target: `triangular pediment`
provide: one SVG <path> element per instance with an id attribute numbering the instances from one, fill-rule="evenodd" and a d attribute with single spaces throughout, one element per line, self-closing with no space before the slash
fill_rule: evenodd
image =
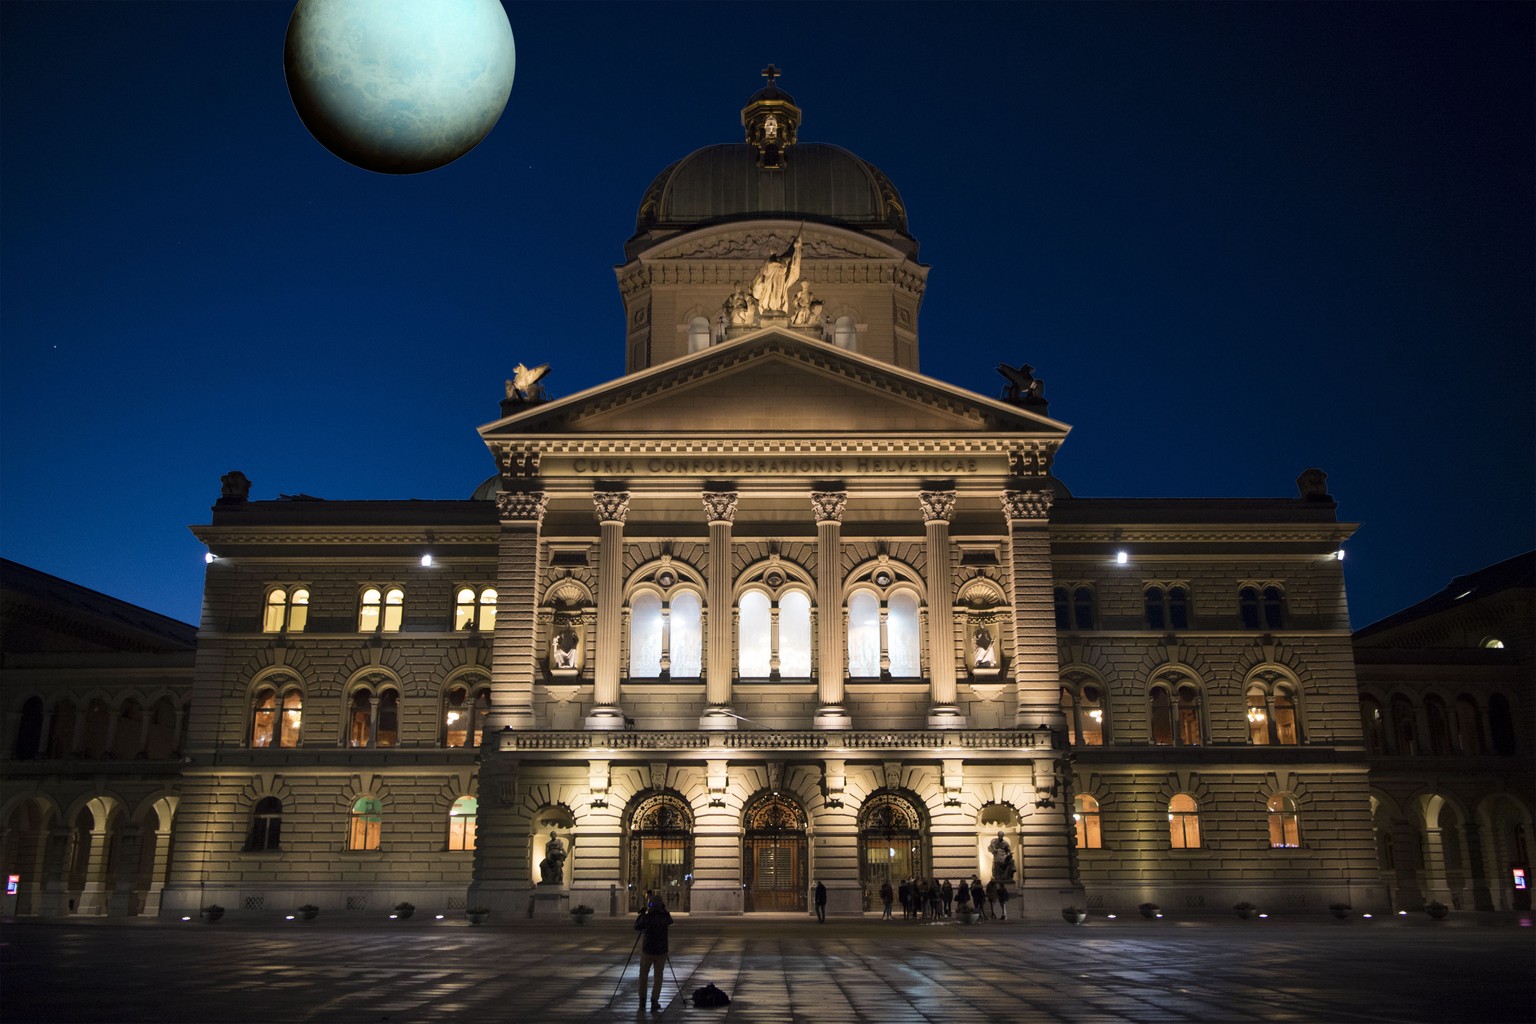
<path id="1" fill-rule="evenodd" d="M 692 438 L 737 436 L 942 435 L 997 432 L 1060 440 L 1069 429 L 1066 425 L 1029 410 L 998 401 L 782 329 L 768 328 L 637 374 L 627 376 L 567 398 L 538 404 L 480 428 L 486 440 L 533 435 L 679 436 Z"/>

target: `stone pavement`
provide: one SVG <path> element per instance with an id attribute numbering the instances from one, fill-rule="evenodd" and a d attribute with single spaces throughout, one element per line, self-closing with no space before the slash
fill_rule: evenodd
<path id="1" fill-rule="evenodd" d="M 1324 916 L 1260 921 L 1093 919 L 1080 928 L 1045 919 L 961 925 L 835 918 L 823 926 L 798 916 L 674 920 L 674 972 L 667 972 L 660 1017 L 636 1014 L 636 956 L 612 998 L 636 936 L 627 919 L 598 919 L 584 929 L 565 922 L 475 927 L 421 916 L 402 922 L 324 914 L 315 922 L 256 921 L 6 920 L 0 928 L 0 1023 L 149 1022 L 329 1022 L 369 1024 L 451 1021 L 606 1021 L 853 1022 L 1247 1022 L 1530 1022 L 1536 1019 L 1536 931 L 1530 914 L 1456 914 L 1442 923 L 1414 917 L 1336 922 Z M 729 1008 L 692 1008 L 685 995 L 710 980 L 733 997 Z"/>

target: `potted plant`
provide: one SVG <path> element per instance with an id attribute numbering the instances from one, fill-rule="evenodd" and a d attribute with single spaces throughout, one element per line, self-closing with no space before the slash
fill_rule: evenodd
<path id="1" fill-rule="evenodd" d="M 1434 920 L 1440 920 L 1446 917 L 1449 908 L 1444 904 L 1435 900 L 1431 900 L 1425 903 L 1424 908 L 1425 912 Z"/>
<path id="2" fill-rule="evenodd" d="M 1240 919 L 1247 920 L 1256 916 L 1259 908 L 1253 903 L 1247 901 L 1243 901 L 1234 905 L 1234 911 Z"/>
<path id="3" fill-rule="evenodd" d="M 981 915 L 967 904 L 960 908 L 957 912 L 958 918 L 962 924 L 969 925 L 974 923 L 979 919 Z"/>
<path id="4" fill-rule="evenodd" d="M 1150 920 L 1161 917 L 1161 909 L 1159 905 L 1151 902 L 1146 902 L 1139 905 L 1138 909 L 1142 917 Z"/>
<path id="5" fill-rule="evenodd" d="M 225 908 L 216 904 L 212 904 L 201 909 L 200 913 L 204 920 L 210 923 L 220 921 L 225 913 Z"/>
<path id="6" fill-rule="evenodd" d="M 589 920 L 594 915 L 594 909 L 583 904 L 575 907 L 570 911 L 573 921 L 578 926 L 586 926 Z"/>
<path id="7" fill-rule="evenodd" d="M 320 908 L 312 904 L 306 904 L 297 908 L 298 915 L 304 920 L 314 920 L 318 915 Z"/>
<path id="8" fill-rule="evenodd" d="M 1080 925 L 1084 923 L 1087 917 L 1087 913 L 1084 909 L 1076 907 L 1068 907 L 1062 909 L 1061 913 L 1063 918 L 1067 923 L 1075 925 Z"/>
<path id="9" fill-rule="evenodd" d="M 408 902 L 402 902 L 395 905 L 393 916 L 399 919 L 409 919 L 413 914 L 415 909 L 414 905 Z"/>
<path id="10" fill-rule="evenodd" d="M 478 925 L 483 923 L 487 918 L 491 912 L 489 908 L 479 907 L 467 908 L 465 912 L 467 918 L 472 925 Z"/>
<path id="11" fill-rule="evenodd" d="M 1343 920 L 1347 919 L 1352 911 L 1352 906 L 1347 903 L 1331 903 L 1328 908 L 1334 919 Z"/>

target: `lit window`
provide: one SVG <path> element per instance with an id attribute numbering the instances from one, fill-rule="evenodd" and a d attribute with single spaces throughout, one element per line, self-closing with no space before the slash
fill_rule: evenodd
<path id="1" fill-rule="evenodd" d="M 1270 848 L 1299 848 L 1299 820 L 1295 801 L 1290 795 L 1276 794 L 1269 799 L 1267 803 Z"/>
<path id="2" fill-rule="evenodd" d="M 383 589 L 371 586 L 364 590 L 361 598 L 359 616 L 359 632 L 396 632 L 400 630 L 403 616 L 403 590 L 396 588 Z"/>
<path id="3" fill-rule="evenodd" d="M 251 743 L 252 748 L 280 747 L 291 748 L 299 746 L 302 717 L 302 692 L 297 686 L 287 685 L 280 690 L 275 686 L 261 686 L 253 696 Z"/>
<path id="4" fill-rule="evenodd" d="M 280 840 L 283 808 L 280 800 L 269 796 L 260 800 L 254 807 L 250 829 L 244 849 L 248 852 L 275 851 L 280 850 Z"/>
<path id="5" fill-rule="evenodd" d="M 810 644 L 810 600 L 806 593 L 797 589 L 785 590 L 777 601 L 761 590 L 751 590 L 743 594 L 739 603 L 738 636 L 739 676 L 745 678 L 764 678 L 775 674 L 782 677 L 805 678 L 811 675 Z"/>
<path id="6" fill-rule="evenodd" d="M 459 588 L 456 594 L 454 620 L 454 630 L 468 630 L 473 629 L 485 632 L 494 630 L 497 593 L 494 588 L 485 588 L 477 593 L 472 587 Z"/>
<path id="7" fill-rule="evenodd" d="M 890 671 L 893 677 L 916 677 L 921 674 L 919 653 L 920 649 L 918 599 L 912 591 L 900 590 L 892 594 L 888 602 L 887 632 L 888 636 Z"/>
<path id="8" fill-rule="evenodd" d="M 872 592 L 861 590 L 850 595 L 848 602 L 848 639 L 849 674 L 853 677 L 878 677 L 880 673 L 880 610 L 878 597 Z"/>
<path id="9" fill-rule="evenodd" d="M 457 799 L 451 807 L 449 817 L 448 847 L 449 851 L 468 851 L 476 849 L 477 799 L 469 795 Z"/>
<path id="10" fill-rule="evenodd" d="M 478 687 L 471 696 L 470 686 L 458 684 L 449 688 L 444 694 L 443 709 L 443 746 L 452 748 L 479 747 L 483 724 L 490 707 L 490 689 L 485 686 Z"/>
<path id="11" fill-rule="evenodd" d="M 1094 746 L 1103 745 L 1105 741 L 1105 711 L 1102 691 L 1096 683 L 1075 680 L 1061 686 L 1061 706 L 1066 719 L 1070 743 L 1074 745 Z"/>
<path id="12" fill-rule="evenodd" d="M 898 587 L 884 601 L 873 591 L 862 589 L 850 594 L 847 605 L 849 626 L 848 647 L 850 676 L 870 678 L 886 674 L 899 678 L 913 678 L 921 676 L 918 596 L 913 591 Z M 890 582 L 891 577 L 886 574 L 881 584 Z"/>
<path id="13" fill-rule="evenodd" d="M 1203 738 L 1200 691 L 1194 684 L 1186 682 L 1171 688 L 1163 684 L 1154 685 L 1149 694 L 1149 707 L 1151 718 L 1151 742 L 1156 745 L 1175 745 L 1188 746 L 1201 745 Z"/>
<path id="14" fill-rule="evenodd" d="M 637 592 L 630 601 L 630 643 L 629 674 L 631 678 L 699 678 L 702 673 L 702 602 L 698 592 L 678 586 L 664 595 L 648 589 Z"/>
<path id="15" fill-rule="evenodd" d="M 1487 637 L 1482 641 L 1481 646 L 1487 649 L 1504 649 L 1505 645 L 1501 639 L 1494 637 Z"/>
<path id="16" fill-rule="evenodd" d="M 397 746 L 399 741 L 399 692 L 392 684 L 362 685 L 352 692 L 348 705 L 347 734 L 347 746 L 358 748 L 389 748 Z"/>
<path id="17" fill-rule="evenodd" d="M 1201 842 L 1198 806 L 1193 798 L 1186 794 L 1176 794 L 1169 802 L 1168 816 L 1170 825 L 1170 841 L 1173 849 L 1193 849 L 1200 848 Z"/>
<path id="18" fill-rule="evenodd" d="M 1288 684 L 1275 684 L 1271 692 L 1261 684 L 1252 685 L 1248 690 L 1246 714 L 1249 742 L 1258 745 L 1298 745 L 1299 739 L 1295 696 Z"/>
<path id="19" fill-rule="evenodd" d="M 380 849 L 382 818 L 382 805 L 379 800 L 371 798 L 359 798 L 352 804 L 348 842 L 348 849 L 354 851 L 372 851 Z"/>
<path id="20" fill-rule="evenodd" d="M 268 593 L 263 622 L 263 632 L 301 632 L 305 629 L 310 598 L 308 589 L 296 586 L 291 593 L 282 588 L 274 588 Z"/>
<path id="21" fill-rule="evenodd" d="M 1093 796 L 1079 795 L 1074 798 L 1074 824 L 1077 847 L 1081 849 L 1098 849 L 1102 847 L 1101 824 L 1099 803 Z"/>
<path id="22" fill-rule="evenodd" d="M 779 602 L 778 631 L 780 671 L 781 676 L 792 678 L 806 678 L 812 675 L 810 597 L 806 592 L 799 590 L 789 590 L 781 595 Z"/>

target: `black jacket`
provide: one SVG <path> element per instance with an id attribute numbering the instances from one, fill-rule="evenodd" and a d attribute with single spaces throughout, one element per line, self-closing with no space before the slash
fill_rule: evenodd
<path id="1" fill-rule="evenodd" d="M 668 929 L 673 920 L 669 912 L 664 906 L 653 909 L 648 908 L 640 912 L 635 923 L 635 930 L 643 932 L 642 953 L 650 955 L 666 954 L 668 950 Z"/>

